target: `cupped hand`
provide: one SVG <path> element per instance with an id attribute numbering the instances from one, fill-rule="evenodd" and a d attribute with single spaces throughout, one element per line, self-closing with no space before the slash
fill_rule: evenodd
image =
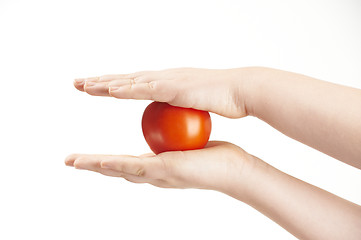
<path id="1" fill-rule="evenodd" d="M 158 187 L 167 188 L 195 188 L 215 190 L 225 192 L 231 187 L 233 182 L 243 182 L 244 173 L 251 162 L 251 156 L 239 147 L 230 143 L 224 142 L 213 141 L 208 143 L 204 149 L 197 150 L 166 152 L 156 155 L 152 154 L 148 154 L 140 156 L 116 155 L 101 155 L 79 154 L 72 154 L 66 158 L 65 164 L 69 166 L 73 166 L 78 169 L 84 169 L 100 173 L 108 176 L 119 177 L 135 183 L 148 183 Z"/>
<path id="2" fill-rule="evenodd" d="M 247 111 L 245 101 L 245 96 L 247 92 L 247 75 L 245 69 L 227 69 L 221 70 L 189 68 L 178 68 L 159 71 L 145 71 L 128 74 L 108 75 L 97 77 L 77 79 L 74 82 L 75 87 L 80 91 L 84 91 L 91 95 L 100 96 L 109 96 L 121 99 L 137 99 L 150 100 L 162 102 L 167 102 L 171 105 L 208 111 L 227 117 L 234 118 L 243 117 L 247 115 Z"/>

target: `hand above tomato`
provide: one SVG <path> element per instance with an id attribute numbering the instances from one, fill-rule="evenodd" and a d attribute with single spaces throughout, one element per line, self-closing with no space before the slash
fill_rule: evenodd
<path id="1" fill-rule="evenodd" d="M 196 109 L 215 113 L 226 117 L 235 118 L 243 117 L 247 115 L 246 104 L 244 95 L 249 93 L 248 89 L 254 82 L 252 76 L 253 72 L 252 68 L 216 70 L 212 69 L 180 68 L 158 71 L 145 71 L 128 74 L 108 75 L 97 77 L 82 79 L 76 79 L 74 83 L 75 87 L 79 90 L 95 96 L 109 96 L 121 99 L 132 99 L 151 100 L 159 102 L 168 102 L 170 105 Z"/>

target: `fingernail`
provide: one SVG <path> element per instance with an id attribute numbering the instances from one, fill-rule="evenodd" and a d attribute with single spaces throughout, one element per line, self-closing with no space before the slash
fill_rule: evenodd
<path id="1" fill-rule="evenodd" d="M 120 89 L 120 87 L 109 87 L 109 91 L 111 92 L 112 91 L 116 91 Z"/>
<path id="2" fill-rule="evenodd" d="M 82 84 L 84 81 L 85 80 L 80 78 L 78 79 L 73 80 L 78 84 Z"/>

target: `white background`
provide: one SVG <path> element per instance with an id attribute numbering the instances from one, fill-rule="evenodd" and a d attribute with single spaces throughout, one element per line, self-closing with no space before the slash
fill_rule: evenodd
<path id="1" fill-rule="evenodd" d="M 121 179 L 107 177 L 91 172 L 75 170 L 64 165 L 63 160 L 69 153 L 140 154 L 150 151 L 142 136 L 140 122 L 143 111 L 150 101 L 121 100 L 89 96 L 74 89 L 72 83 L 74 78 L 107 74 L 181 67 L 227 68 L 258 65 L 293 71 L 340 84 L 361 88 L 361 1 L 174 1 L 68 1 L 32 1 L 0 0 L 0 115 L 0 239 L 293 239 L 292 235 L 250 207 L 225 195 L 213 191 L 162 189 L 145 184 L 133 184 Z M 232 120 L 213 115 L 213 129 L 211 139 L 230 141 L 285 172 L 361 205 L 361 172 L 287 137 L 254 117 Z"/>

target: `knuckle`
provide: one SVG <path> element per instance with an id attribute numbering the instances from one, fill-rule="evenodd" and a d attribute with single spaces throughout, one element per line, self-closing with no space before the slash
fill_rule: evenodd
<path id="1" fill-rule="evenodd" d="M 131 78 L 129 81 L 130 90 L 136 83 L 136 79 L 135 78 Z"/>
<path id="2" fill-rule="evenodd" d="M 142 168 L 138 168 L 136 172 L 136 176 L 141 177 L 145 176 L 145 172 L 144 168 L 140 167 Z"/>
<path id="3" fill-rule="evenodd" d="M 148 87 L 149 89 L 154 90 L 156 85 L 156 82 L 155 81 L 152 81 L 148 82 Z"/>

